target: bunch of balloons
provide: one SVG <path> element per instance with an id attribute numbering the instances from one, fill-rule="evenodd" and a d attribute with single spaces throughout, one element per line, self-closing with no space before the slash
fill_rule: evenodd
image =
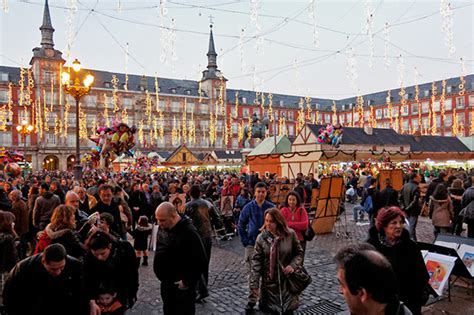
<path id="1" fill-rule="evenodd" d="M 16 151 L 2 150 L 0 152 L 0 157 L 3 161 L 4 167 L 4 173 L 10 177 L 11 177 L 15 178 L 21 175 L 21 168 L 17 163 L 17 162 L 24 161 L 24 155 Z"/>
<path id="2" fill-rule="evenodd" d="M 91 155 L 93 160 L 99 160 L 102 158 L 108 158 L 112 159 L 123 154 L 133 157 L 134 153 L 132 149 L 135 146 L 134 135 L 137 131 L 135 126 L 130 127 L 126 124 L 115 119 L 111 127 L 102 126 L 97 128 L 95 136 L 89 138 L 97 145 L 92 148 Z"/>
<path id="3" fill-rule="evenodd" d="M 329 144 L 337 148 L 338 148 L 342 140 L 343 130 L 343 129 L 340 123 L 338 123 L 334 125 L 329 124 L 324 128 L 320 128 L 318 132 L 317 142 L 323 144 Z"/>

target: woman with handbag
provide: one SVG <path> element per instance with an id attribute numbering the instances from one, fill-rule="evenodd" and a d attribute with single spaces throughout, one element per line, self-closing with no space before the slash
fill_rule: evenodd
<path id="1" fill-rule="evenodd" d="M 292 291 L 290 283 L 292 275 L 300 272 L 302 267 L 303 254 L 303 250 L 294 231 L 289 229 L 283 216 L 279 210 L 275 208 L 271 208 L 266 211 L 264 215 L 264 224 L 257 238 L 255 246 L 255 252 L 251 262 L 250 284 L 250 288 L 256 295 L 260 289 L 259 307 L 261 311 L 274 314 L 291 314 L 299 307 L 299 292 Z"/>
<path id="2" fill-rule="evenodd" d="M 399 289 L 398 294 L 400 299 L 410 310 L 415 315 L 421 315 L 421 308 L 426 302 L 428 297 L 427 293 L 429 276 L 422 255 L 415 242 L 411 240 L 408 231 L 404 228 L 405 220 L 405 214 L 399 207 L 381 208 L 376 219 L 375 225 L 369 229 L 369 237 L 367 241 L 373 246 L 390 261 L 399 283 Z"/>
<path id="3" fill-rule="evenodd" d="M 281 208 L 281 212 L 287 223 L 288 227 L 294 230 L 301 245 L 303 249 L 303 261 L 304 259 L 304 254 L 306 247 L 306 241 L 304 238 L 304 234 L 308 226 L 308 215 L 306 210 L 301 204 L 301 199 L 297 192 L 292 191 L 287 194 L 286 199 L 285 207 Z"/>

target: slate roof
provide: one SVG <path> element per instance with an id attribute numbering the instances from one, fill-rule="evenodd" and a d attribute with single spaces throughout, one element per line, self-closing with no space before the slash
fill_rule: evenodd
<path id="1" fill-rule="evenodd" d="M 218 150 L 219 151 L 214 151 L 215 154 L 218 159 L 240 159 L 242 158 L 242 154 L 240 151 Z"/>
<path id="2" fill-rule="evenodd" d="M 18 82 L 20 79 L 20 68 L 7 66 L 0 66 L 0 73 L 7 73 L 8 75 L 8 81 L 11 82 L 18 83 Z"/>
<path id="3" fill-rule="evenodd" d="M 166 151 L 159 151 L 161 152 L 156 152 L 160 157 L 166 160 L 171 154 L 170 152 Z"/>
<path id="4" fill-rule="evenodd" d="M 470 150 L 461 140 L 456 137 L 440 136 L 425 136 L 403 135 L 398 134 L 395 130 L 391 129 L 373 128 L 373 135 L 368 135 L 363 128 L 344 127 L 344 131 L 342 140 L 342 144 L 369 145 L 410 145 L 410 151 L 415 152 L 470 152 Z M 320 128 L 324 128 L 326 127 L 321 125 L 307 124 L 313 134 L 318 135 Z"/>

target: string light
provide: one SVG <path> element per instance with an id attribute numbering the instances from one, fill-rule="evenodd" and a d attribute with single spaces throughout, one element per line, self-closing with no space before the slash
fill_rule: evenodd
<path id="1" fill-rule="evenodd" d="M 260 104 L 260 92 L 257 91 L 255 94 L 255 98 L 253 103 L 254 103 L 255 106 L 259 106 Z"/>
<path id="2" fill-rule="evenodd" d="M 452 135 L 457 137 L 459 128 L 458 123 L 458 116 L 456 111 L 456 107 L 453 107 L 453 112 L 452 131 Z"/>
<path id="3" fill-rule="evenodd" d="M 182 119 L 182 136 L 183 142 L 186 142 L 187 138 L 187 100 L 185 97 L 184 101 L 184 105 Z"/>
<path id="4" fill-rule="evenodd" d="M 155 93 L 156 111 L 159 113 L 161 111 L 160 106 L 159 89 L 159 85 L 157 76 L 155 76 L 154 84 L 155 86 Z"/>
<path id="5" fill-rule="evenodd" d="M 393 120 L 393 108 L 391 100 L 391 91 L 389 90 L 388 89 L 387 94 L 386 100 L 388 115 L 389 113 L 390 124 L 390 128 L 393 129 L 394 129 Z"/>
<path id="6" fill-rule="evenodd" d="M 306 107 L 306 120 L 309 121 L 311 120 L 311 115 L 312 111 L 311 104 L 311 97 L 307 96 L 305 97 Z"/>
<path id="7" fill-rule="evenodd" d="M 235 93 L 235 113 L 234 118 L 236 119 L 238 118 L 238 114 L 239 100 L 239 96 L 238 98 L 239 93 L 237 90 Z"/>
<path id="8" fill-rule="evenodd" d="M 121 122 L 126 123 L 124 124 L 128 124 L 129 123 L 129 119 L 127 111 L 127 109 L 125 106 L 122 110 L 121 115 Z"/>
<path id="9" fill-rule="evenodd" d="M 28 69 L 27 74 L 27 78 L 28 82 L 27 89 L 25 97 L 25 105 L 31 106 L 31 96 L 33 93 L 34 85 L 34 81 L 32 71 L 31 69 Z"/>
<path id="10" fill-rule="evenodd" d="M 474 107 L 471 111 L 471 118 L 470 131 L 470 135 L 474 135 Z"/>
<path id="11" fill-rule="evenodd" d="M 243 140 L 244 136 L 244 124 L 243 119 L 238 125 L 238 141 L 239 143 Z"/>
<path id="12" fill-rule="evenodd" d="M 220 110 L 220 114 L 225 116 L 224 96 L 225 90 L 224 78 L 221 74 L 220 78 L 219 93 L 218 98 L 218 102 Z"/>
<path id="13" fill-rule="evenodd" d="M 113 113 L 115 114 L 120 111 L 119 105 L 118 102 L 118 86 L 119 80 L 116 75 L 112 75 L 112 79 L 111 81 L 113 88 L 112 97 L 113 107 L 114 105 Z"/>
<path id="14" fill-rule="evenodd" d="M 298 117 L 297 121 L 297 128 L 296 133 L 298 134 L 300 130 L 302 130 L 303 127 L 305 123 L 305 118 L 304 103 L 304 99 L 302 98 L 300 98 L 299 105 Z"/>
<path id="15" fill-rule="evenodd" d="M 97 125 L 96 118 L 97 117 L 93 116 L 93 121 L 92 119 L 91 127 L 90 131 L 91 135 L 95 135 L 96 133 Z"/>
<path id="16" fill-rule="evenodd" d="M 4 13 L 8 13 L 9 9 L 8 5 L 8 1 L 6 0 L 2 0 L 2 8 L 4 12 Z"/>
<path id="17" fill-rule="evenodd" d="M 123 12 L 122 11 L 122 4 L 121 0 L 118 0 L 117 7 L 118 14 L 119 13 Z"/>
<path id="18" fill-rule="evenodd" d="M 316 27 L 315 8 L 315 0 L 310 0 L 310 4 L 308 8 L 310 20 L 312 25 L 312 32 L 313 40 L 313 44 L 315 47 L 319 47 L 320 42 L 319 39 L 319 33 Z"/>
<path id="19" fill-rule="evenodd" d="M 350 47 L 346 49 L 346 76 L 350 81 L 352 88 L 359 94 L 359 90 L 357 84 L 357 63 L 355 57 L 355 53 L 354 48 Z"/>
<path id="20" fill-rule="evenodd" d="M 11 121 L 13 120 L 13 109 L 12 111 L 13 103 L 13 86 L 12 82 L 9 82 L 8 85 L 8 100 L 7 104 L 8 112 L 8 120 Z"/>
<path id="21" fill-rule="evenodd" d="M 272 93 L 269 93 L 268 96 L 269 102 L 268 111 L 268 116 L 270 123 L 273 123 L 274 119 L 273 110 L 272 104 L 273 106 L 273 97 Z M 274 132 L 275 134 L 275 131 Z"/>
<path id="22" fill-rule="evenodd" d="M 301 94 L 301 88 L 300 75 L 298 61 L 297 59 L 294 59 L 293 63 L 293 67 L 295 75 L 295 83 L 294 81 L 295 86 L 295 90 L 296 90 L 298 94 Z"/>
<path id="23" fill-rule="evenodd" d="M 419 97 L 419 92 L 420 92 L 418 84 L 418 78 L 419 72 L 418 74 L 418 70 L 415 66 L 414 70 L 415 74 L 414 82 L 415 80 L 415 101 L 418 107 L 418 125 L 420 128 L 420 132 L 422 129 L 422 117 L 421 113 L 422 113 L 421 103 Z"/>
<path id="24" fill-rule="evenodd" d="M 249 142 L 250 142 L 250 141 L 252 137 L 252 119 L 249 115 L 248 119 L 247 128 L 247 138 Z"/>
<path id="25" fill-rule="evenodd" d="M 332 124 L 334 125 L 338 122 L 337 113 L 337 108 L 335 100 L 333 100 L 332 103 Z"/>
<path id="26" fill-rule="evenodd" d="M 164 144 L 164 116 L 163 111 L 160 111 L 159 113 L 160 127 L 159 131 L 160 137 L 162 144 Z"/>
<path id="27" fill-rule="evenodd" d="M 59 126 L 60 125 L 60 121 L 57 114 L 54 114 L 54 136 L 56 137 L 61 134 L 62 134 L 62 130 L 61 132 Z"/>
<path id="28" fill-rule="evenodd" d="M 244 40 L 245 32 L 244 28 L 241 28 L 241 30 L 239 38 L 239 42 L 240 60 L 241 72 L 245 72 L 246 66 L 244 52 Z"/>
<path id="29" fill-rule="evenodd" d="M 209 129 L 209 143 L 211 146 L 214 145 L 214 144 L 216 140 L 216 136 L 215 123 L 214 116 L 212 108 L 210 110 Z M 249 118 L 250 120 L 250 117 Z"/>
<path id="30" fill-rule="evenodd" d="M 455 53 L 454 36 L 452 26 L 453 28 L 453 15 L 451 7 L 451 3 L 447 0 L 441 0 L 440 13 L 442 18 L 442 22 L 441 29 L 445 36 L 445 44 L 448 48 L 448 55 L 450 56 Z"/>
<path id="31" fill-rule="evenodd" d="M 49 117 L 50 119 L 48 112 L 48 108 L 46 100 L 46 93 L 44 89 L 43 90 L 43 108 L 44 124 L 44 128 L 45 132 L 48 132 L 49 130 Z M 61 133 L 62 135 L 62 130 Z"/>
<path id="32" fill-rule="evenodd" d="M 80 106 L 79 109 L 79 117 L 78 121 L 79 125 L 79 129 L 80 139 L 84 139 L 82 140 L 88 139 L 87 124 L 87 115 L 83 109 L 81 107 L 83 106 Z"/>
<path id="33" fill-rule="evenodd" d="M 68 14 L 66 18 L 66 29 L 65 33 L 66 37 L 66 42 L 67 42 L 65 51 L 66 61 L 69 63 L 71 60 L 71 51 L 73 44 L 75 36 L 75 18 L 78 11 L 77 0 L 67 0 L 67 6 Z"/>
<path id="34" fill-rule="evenodd" d="M 261 117 L 263 117 L 265 102 L 265 93 L 263 92 L 261 92 L 261 97 L 260 112 Z"/>
<path id="35" fill-rule="evenodd" d="M 385 67 L 388 68 L 391 64 L 391 60 L 389 57 L 390 37 L 390 28 L 388 23 L 385 23 L 383 34 L 384 40 L 384 55 Z"/>
<path id="36" fill-rule="evenodd" d="M 463 58 L 461 58 L 461 73 L 460 80 L 458 96 L 464 96 L 465 92 L 465 88 L 466 82 L 465 78 L 466 70 L 465 63 Z"/>
<path id="37" fill-rule="evenodd" d="M 128 71 L 129 53 L 129 44 L 127 41 L 125 51 L 125 77 L 124 90 L 127 91 L 128 91 L 128 82 L 129 78 L 128 75 Z M 120 1 L 119 4 L 120 6 Z"/>
<path id="38" fill-rule="evenodd" d="M 41 141 L 43 140 L 43 120 L 41 116 L 42 111 L 41 110 L 41 98 L 39 98 L 36 103 L 35 109 L 36 111 L 36 116 L 35 129 L 38 130 L 39 138 L 38 140 Z"/>
<path id="39" fill-rule="evenodd" d="M 352 108 L 352 116 L 351 127 L 355 127 L 355 108 Z"/>
<path id="40" fill-rule="evenodd" d="M 50 110 L 48 111 L 53 112 L 54 102 L 54 83 L 53 78 L 51 78 L 50 83 L 50 93 L 51 97 Z M 46 104 L 45 105 L 46 107 Z"/>
<path id="41" fill-rule="evenodd" d="M 108 111 L 108 104 L 109 106 L 108 97 L 104 92 L 104 108 L 103 117 L 105 121 L 106 127 L 109 127 L 110 125 Z"/>
<path id="42" fill-rule="evenodd" d="M 259 19 L 259 15 L 258 10 L 260 6 L 261 0 L 252 0 L 250 1 L 251 5 L 251 23 L 255 28 L 254 32 L 254 36 L 256 39 L 255 46 L 257 54 L 263 54 L 263 38 L 261 35 L 261 27 Z"/>
<path id="43" fill-rule="evenodd" d="M 446 80 L 442 80 L 442 92 L 440 98 L 440 102 L 441 120 L 441 126 L 444 126 L 445 118 L 445 105 L 446 87 Z"/>
<path id="44" fill-rule="evenodd" d="M 372 128 L 376 128 L 376 120 L 374 110 L 374 108 L 371 104 L 370 106 L 370 111 L 369 120 L 369 124 Z"/>
<path id="45" fill-rule="evenodd" d="M 147 90 L 146 92 L 145 105 L 145 115 L 147 118 L 147 125 L 149 126 L 151 125 L 152 117 L 151 118 L 152 110 L 152 102 L 150 94 Z"/>
<path id="46" fill-rule="evenodd" d="M 7 112 L 6 105 L 2 105 L 4 106 L 0 107 L 0 131 L 6 131 L 7 122 L 8 114 Z"/>
<path id="47" fill-rule="evenodd" d="M 362 30 L 363 33 L 366 33 L 369 39 L 369 50 L 370 48 L 369 57 L 369 68 L 373 70 L 373 59 L 375 47 L 374 41 L 373 26 L 373 22 L 374 18 L 371 6 L 371 1 L 369 0 L 365 0 L 366 22 L 366 23 Z"/>
<path id="48" fill-rule="evenodd" d="M 404 60 L 402 55 L 400 55 L 399 60 L 398 68 L 399 74 L 399 82 L 400 89 L 399 93 L 401 106 L 401 112 L 405 113 L 406 111 L 407 113 L 407 103 L 405 97 L 406 91 L 405 93 L 404 82 L 404 77 L 405 67 Z"/>
<path id="49" fill-rule="evenodd" d="M 358 95 L 360 96 L 357 96 L 357 101 L 356 99 L 358 113 L 359 117 L 359 127 L 362 128 L 364 127 L 364 113 L 363 108 L 364 100 L 362 95 Z"/>
<path id="50" fill-rule="evenodd" d="M 63 128 L 64 126 L 63 132 L 64 130 L 63 137 L 65 139 L 67 139 L 68 133 L 69 121 L 68 123 L 69 115 L 70 105 L 68 101 L 68 98 L 66 98 L 64 116 L 64 121 Z M 76 118 L 76 124 L 77 122 L 77 116 Z"/>
<path id="51" fill-rule="evenodd" d="M 432 135 L 436 135 L 437 133 L 437 128 L 436 113 L 435 108 L 436 94 L 436 90 L 437 90 L 435 82 L 433 80 L 432 85 L 431 106 L 432 115 L 431 116 L 431 124 L 432 122 L 431 129 L 431 133 Z"/>
<path id="52" fill-rule="evenodd" d="M 19 83 L 20 91 L 18 103 L 20 107 L 23 106 L 24 100 L 24 82 L 25 72 L 26 70 L 22 67 L 20 67 L 20 78 Z"/>

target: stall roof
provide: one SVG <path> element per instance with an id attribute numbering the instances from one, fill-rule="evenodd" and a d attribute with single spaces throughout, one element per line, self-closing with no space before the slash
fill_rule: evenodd
<path id="1" fill-rule="evenodd" d="M 276 149 L 275 146 L 275 141 L 274 137 L 269 137 L 265 139 L 255 148 L 249 153 L 249 156 L 263 155 L 268 154 L 283 153 L 287 153 L 291 152 L 291 141 L 285 136 L 276 136 Z"/>

